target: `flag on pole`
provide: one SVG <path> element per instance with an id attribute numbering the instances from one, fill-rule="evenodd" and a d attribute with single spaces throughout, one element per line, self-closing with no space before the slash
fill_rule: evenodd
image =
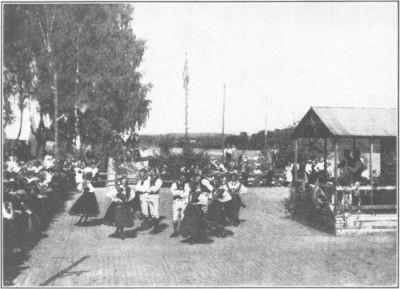
<path id="1" fill-rule="evenodd" d="M 184 68 L 182 76 L 183 80 L 183 87 L 187 92 L 188 88 L 189 81 L 188 68 L 188 62 L 187 53 L 185 53 L 185 59 Z"/>

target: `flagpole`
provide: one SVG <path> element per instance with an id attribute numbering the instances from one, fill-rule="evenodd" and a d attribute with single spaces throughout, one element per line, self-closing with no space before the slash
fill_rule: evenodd
<path id="1" fill-rule="evenodd" d="M 188 84 L 189 80 L 188 71 L 188 61 L 187 52 L 185 52 L 185 60 L 183 76 L 185 95 L 185 140 L 186 146 L 188 143 Z"/>
<path id="2" fill-rule="evenodd" d="M 225 162 L 224 148 L 225 136 L 224 132 L 225 120 L 225 91 L 226 87 L 224 83 L 223 88 L 223 100 L 222 117 L 222 150 L 222 161 Z"/>
<path id="3" fill-rule="evenodd" d="M 268 160 L 267 147 L 267 113 L 265 116 L 265 126 L 264 141 L 264 148 L 266 160 Z"/>

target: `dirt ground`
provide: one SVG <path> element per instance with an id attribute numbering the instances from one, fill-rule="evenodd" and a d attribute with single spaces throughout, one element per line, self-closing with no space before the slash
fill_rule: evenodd
<path id="1" fill-rule="evenodd" d="M 396 235 L 376 236 L 336 237 L 301 224 L 286 217 L 283 212 L 281 201 L 288 193 L 288 188 L 255 188 L 249 190 L 243 201 L 248 205 L 241 213 L 242 222 L 239 227 L 227 227 L 234 234 L 225 238 L 212 237 L 209 243 L 191 245 L 187 243 L 182 243 L 182 238 L 169 238 L 173 228 L 170 223 L 172 198 L 169 190 L 165 189 L 161 192 L 161 215 L 165 217 L 162 222 L 161 231 L 157 234 L 149 234 L 149 231 L 136 231 L 140 222 L 135 222 L 135 227 L 127 232 L 128 238 L 122 240 L 109 237 L 115 229 L 101 224 L 101 219 L 92 219 L 88 226 L 75 226 L 78 217 L 68 216 L 67 211 L 79 195 L 75 195 L 67 202 L 64 210 L 56 218 L 34 249 L 30 251 L 25 261 L 20 263 L 14 270 L 11 284 L 18 286 L 178 286 L 349 286 L 397 286 L 396 267 Z M 102 217 L 110 203 L 105 197 L 106 189 L 98 189 L 96 195 L 99 202 Z"/>

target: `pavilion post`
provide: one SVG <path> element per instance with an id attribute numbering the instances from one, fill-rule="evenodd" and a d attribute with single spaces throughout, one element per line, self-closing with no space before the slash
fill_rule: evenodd
<path id="1" fill-rule="evenodd" d="M 371 198 L 370 203 L 372 206 L 373 202 L 373 187 L 372 189 L 373 183 L 372 163 L 373 147 L 373 143 L 374 141 L 372 137 L 370 140 L 370 146 L 369 163 L 369 175 L 371 187 Z"/>
<path id="2" fill-rule="evenodd" d="M 338 141 L 336 137 L 333 139 L 334 151 L 334 184 L 336 188 L 337 184 L 337 172 L 338 164 L 337 166 L 338 160 Z M 335 193 L 332 196 L 334 199 L 332 203 L 334 205 L 336 205 L 338 197 L 337 196 L 337 191 L 335 188 Z"/>
<path id="3" fill-rule="evenodd" d="M 327 169 L 327 138 L 324 138 L 324 170 L 326 173 Z"/>
<path id="4" fill-rule="evenodd" d="M 338 143 L 337 138 L 334 138 L 334 172 L 335 186 L 337 183 L 337 179 L 338 175 L 337 177 L 338 160 Z"/>
<path id="5" fill-rule="evenodd" d="M 294 167 L 294 173 L 295 171 L 294 177 L 294 181 L 297 181 L 297 176 L 298 172 L 297 171 L 298 155 L 298 139 L 296 139 L 295 142 L 295 152 Z"/>

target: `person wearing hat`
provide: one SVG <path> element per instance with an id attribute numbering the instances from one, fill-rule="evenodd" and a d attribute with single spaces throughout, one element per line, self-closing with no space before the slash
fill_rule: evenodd
<path id="1" fill-rule="evenodd" d="M 139 196 L 141 207 L 141 212 L 144 218 L 143 223 L 142 221 L 141 227 L 146 229 L 150 228 L 150 222 L 149 201 L 150 183 L 150 179 L 147 173 L 147 169 L 141 169 L 139 173 L 139 180 L 137 184 L 136 183 L 135 194 L 137 196 Z"/>
<path id="2" fill-rule="evenodd" d="M 158 227 L 160 221 L 159 210 L 159 199 L 160 201 L 159 192 L 163 183 L 161 178 L 160 177 L 159 172 L 157 168 L 154 168 L 150 170 L 150 179 L 149 192 L 148 199 L 149 215 L 150 221 L 152 224 L 155 231 Z"/>
<path id="3" fill-rule="evenodd" d="M 173 234 L 169 237 L 177 237 L 179 234 L 179 227 L 184 217 L 184 211 L 188 203 L 190 188 L 189 184 L 187 183 L 185 174 L 181 174 L 178 180 L 172 184 L 171 188 L 171 192 L 173 197 L 172 216 L 173 230 Z"/>

